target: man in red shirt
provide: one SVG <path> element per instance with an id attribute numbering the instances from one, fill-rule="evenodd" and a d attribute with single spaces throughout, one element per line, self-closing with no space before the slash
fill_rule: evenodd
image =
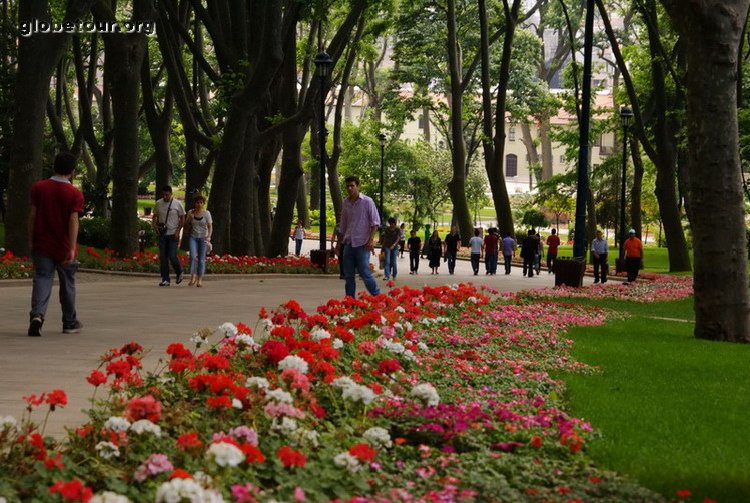
<path id="1" fill-rule="evenodd" d="M 77 319 L 75 304 L 75 274 L 79 265 L 77 258 L 77 239 L 79 227 L 79 215 L 83 214 L 83 194 L 71 184 L 76 158 L 72 153 L 64 152 L 57 155 L 54 162 L 55 175 L 48 179 L 35 183 L 31 191 L 31 211 L 28 222 L 28 231 L 35 271 L 33 286 L 28 336 L 40 336 L 52 288 L 54 271 L 57 270 L 60 286 L 60 299 L 63 315 L 63 333 L 78 333 L 83 326 Z"/>
<path id="2" fill-rule="evenodd" d="M 557 235 L 556 229 L 552 229 L 552 234 L 547 238 L 546 243 L 548 247 L 547 254 L 547 263 L 548 273 L 550 274 L 554 272 L 554 263 L 556 259 L 558 252 L 558 248 L 560 244 L 560 239 Z"/>

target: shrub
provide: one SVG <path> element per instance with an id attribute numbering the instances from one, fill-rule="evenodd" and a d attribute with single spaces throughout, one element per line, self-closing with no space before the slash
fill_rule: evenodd
<path id="1" fill-rule="evenodd" d="M 90 246 L 96 248 L 109 248 L 110 242 L 111 220 L 103 217 L 93 217 L 91 218 L 84 218 L 80 220 L 79 236 L 78 241 L 80 245 Z M 154 246 L 156 243 L 156 235 L 151 224 L 147 221 L 139 220 L 139 229 L 144 231 L 145 243 L 146 247 Z"/>

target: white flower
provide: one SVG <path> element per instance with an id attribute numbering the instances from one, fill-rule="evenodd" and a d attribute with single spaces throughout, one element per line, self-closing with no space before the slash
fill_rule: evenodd
<path id="1" fill-rule="evenodd" d="M 415 361 L 416 359 L 415 355 L 414 355 L 413 351 L 407 349 L 403 352 L 402 357 L 408 361 Z"/>
<path id="2" fill-rule="evenodd" d="M 154 423 L 147 419 L 142 419 L 137 421 L 132 424 L 130 430 L 136 433 L 139 434 L 146 432 L 152 434 L 156 437 L 161 437 L 161 430 L 160 426 Z"/>
<path id="3" fill-rule="evenodd" d="M 268 401 L 273 401 L 281 403 L 293 403 L 293 398 L 291 394 L 279 388 L 276 388 L 266 393 L 266 397 Z"/>
<path id="4" fill-rule="evenodd" d="M 389 340 L 384 338 L 380 338 L 381 344 L 384 348 L 396 354 L 402 354 L 406 350 L 405 346 L 401 343 L 397 342 L 393 342 Z"/>
<path id="5" fill-rule="evenodd" d="M 245 334 L 240 334 L 235 337 L 235 342 L 243 344 L 247 346 L 254 346 L 255 342 L 252 336 Z"/>
<path id="6" fill-rule="evenodd" d="M 336 387 L 343 388 L 347 388 L 353 385 L 356 385 L 356 382 L 351 379 L 352 378 L 346 377 L 341 377 L 332 381 L 332 385 Z"/>
<path id="7" fill-rule="evenodd" d="M 354 402 L 360 401 L 367 405 L 373 401 L 376 396 L 373 390 L 366 386 L 355 384 L 344 389 L 343 388 L 342 396 L 344 399 L 348 399 Z"/>
<path id="8" fill-rule="evenodd" d="M 189 479 L 175 478 L 175 479 L 165 482 L 157 489 L 155 497 L 156 503 L 182 503 L 185 499 L 191 503 L 203 503 L 208 501 L 206 492 L 196 481 Z"/>
<path id="9" fill-rule="evenodd" d="M 331 334 L 327 331 L 323 329 L 317 329 L 311 333 L 311 337 L 315 342 L 319 342 L 324 339 L 330 338 Z"/>
<path id="10" fill-rule="evenodd" d="M 17 420 L 12 416 L 4 416 L 0 418 L 0 433 L 7 431 L 14 431 L 17 427 Z"/>
<path id="11" fill-rule="evenodd" d="M 115 457 L 119 457 L 120 455 L 119 447 L 115 444 L 111 442 L 105 441 L 101 441 L 94 447 L 100 457 L 103 459 L 108 460 Z"/>
<path id="12" fill-rule="evenodd" d="M 239 399 L 235 398 L 233 398 L 232 401 L 232 407 L 236 409 L 242 410 L 243 409 L 243 405 L 241 401 Z"/>
<path id="13" fill-rule="evenodd" d="M 429 349 L 427 345 L 423 342 L 419 342 L 417 345 L 418 348 L 423 351 L 427 351 Z"/>
<path id="14" fill-rule="evenodd" d="M 359 460 L 348 452 L 343 452 L 334 457 L 334 463 L 338 466 L 344 467 L 353 472 L 357 472 L 361 467 Z"/>
<path id="15" fill-rule="evenodd" d="M 218 332 L 226 338 L 234 336 L 238 333 L 237 327 L 233 323 L 226 322 L 217 328 Z"/>
<path id="16" fill-rule="evenodd" d="M 306 444 L 311 447 L 315 448 L 319 447 L 319 434 L 315 431 L 300 427 L 290 434 L 290 438 L 298 444 Z"/>
<path id="17" fill-rule="evenodd" d="M 104 424 L 104 428 L 117 433 L 129 431 L 128 430 L 131 426 L 131 424 L 126 418 L 113 416 L 108 419 Z"/>
<path id="18" fill-rule="evenodd" d="M 467 299 L 467 300 L 472 303 L 474 304 L 478 304 L 480 301 L 481 300 L 473 296 L 472 296 Z"/>
<path id="19" fill-rule="evenodd" d="M 207 458 L 212 458 L 217 465 L 224 467 L 228 466 L 235 467 L 242 463 L 245 459 L 245 454 L 237 447 L 235 445 L 224 442 L 218 442 L 211 445 L 208 449 L 206 455 Z"/>
<path id="20" fill-rule="evenodd" d="M 409 395 L 422 401 L 429 406 L 437 406 L 440 402 L 440 398 L 438 394 L 436 389 L 431 384 L 427 383 L 423 383 L 414 387 Z"/>
<path id="21" fill-rule="evenodd" d="M 106 491 L 95 495 L 88 501 L 91 503 L 130 503 L 130 500 L 125 496 L 110 491 Z"/>
<path id="22" fill-rule="evenodd" d="M 343 347 L 344 346 L 344 342 L 340 339 L 335 337 L 332 343 L 332 347 L 335 349 L 339 349 Z"/>
<path id="23" fill-rule="evenodd" d="M 300 373 L 305 374 L 308 372 L 308 364 L 305 360 L 298 356 L 294 355 L 287 356 L 278 363 L 278 369 L 281 371 L 289 369 L 294 369 L 299 371 Z"/>
<path id="24" fill-rule="evenodd" d="M 280 422 L 275 418 L 271 427 L 275 431 L 277 431 L 285 434 L 289 434 L 293 432 L 298 429 L 298 425 L 295 419 L 287 417 L 283 417 Z"/>
<path id="25" fill-rule="evenodd" d="M 249 377 L 246 381 L 245 386 L 249 388 L 253 387 L 265 390 L 268 390 L 269 386 L 269 382 L 266 378 L 260 377 Z"/>
<path id="26" fill-rule="evenodd" d="M 190 342 L 194 343 L 198 347 L 199 347 L 204 344 L 208 344 L 208 339 L 198 334 L 194 334 L 193 337 L 190 338 Z"/>
<path id="27" fill-rule="evenodd" d="M 405 313 L 407 311 L 402 306 L 398 306 L 394 308 L 394 311 L 401 313 Z"/>
<path id="28" fill-rule="evenodd" d="M 389 432 L 384 428 L 376 426 L 370 428 L 364 432 L 363 437 L 371 444 L 376 447 L 390 448 L 392 445 L 392 443 Z"/>

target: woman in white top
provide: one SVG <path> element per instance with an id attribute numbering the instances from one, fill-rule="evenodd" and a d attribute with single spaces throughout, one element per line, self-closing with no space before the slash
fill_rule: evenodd
<path id="1" fill-rule="evenodd" d="M 190 230 L 189 243 L 191 262 L 190 268 L 191 278 L 189 284 L 190 286 L 195 285 L 202 288 L 202 278 L 205 274 L 206 264 L 206 255 L 208 250 L 211 246 L 210 242 L 212 233 L 212 218 L 210 212 L 204 209 L 205 199 L 202 195 L 197 195 L 194 199 L 194 208 L 187 213 L 186 221 L 186 225 Z"/>

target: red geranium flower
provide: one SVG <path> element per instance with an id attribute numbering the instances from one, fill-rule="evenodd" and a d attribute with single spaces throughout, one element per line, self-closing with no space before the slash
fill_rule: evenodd
<path id="1" fill-rule="evenodd" d="M 172 356 L 173 359 L 186 358 L 191 358 L 193 355 L 191 351 L 184 347 L 184 345 L 180 343 L 174 343 L 167 346 L 166 353 Z"/>
<path id="2" fill-rule="evenodd" d="M 161 403 L 151 395 L 147 395 L 143 397 L 136 397 L 130 400 L 126 408 L 126 416 L 132 420 L 147 419 L 153 422 L 158 422 L 161 416 Z"/>
<path id="3" fill-rule="evenodd" d="M 249 463 L 255 463 L 253 462 L 262 463 L 265 461 L 265 457 L 258 447 L 247 443 L 240 446 L 240 448 L 246 456 L 246 461 Z"/>
<path id="4" fill-rule="evenodd" d="M 203 446 L 203 442 L 199 440 L 198 433 L 196 432 L 189 432 L 191 433 L 186 433 L 179 436 L 176 442 L 179 449 L 184 451 L 190 449 L 195 448 L 199 448 Z"/>
<path id="5" fill-rule="evenodd" d="M 290 446 L 283 446 L 277 450 L 277 455 L 281 461 L 285 468 L 289 468 L 293 466 L 297 466 L 302 467 L 306 464 L 306 458 L 302 452 L 293 450 Z"/>
<path id="6" fill-rule="evenodd" d="M 360 443 L 353 446 L 349 449 L 349 453 L 356 458 L 361 461 L 369 461 L 373 459 L 377 453 L 376 450 L 365 443 Z"/>
<path id="7" fill-rule="evenodd" d="M 64 501 L 75 501 L 88 502 L 92 496 L 92 489 L 84 485 L 80 480 L 75 479 L 70 481 L 58 481 L 48 489 L 49 494 L 60 494 Z"/>
<path id="8" fill-rule="evenodd" d="M 66 393 L 62 390 L 56 389 L 46 395 L 46 399 L 45 402 L 50 405 L 53 410 L 57 406 L 64 407 L 68 402 Z"/>
<path id="9" fill-rule="evenodd" d="M 690 490 L 684 489 L 680 489 L 682 490 L 677 490 L 675 493 L 678 498 L 683 499 L 689 498 L 692 496 L 692 492 Z"/>
<path id="10" fill-rule="evenodd" d="M 381 373 L 388 374 L 393 373 L 401 370 L 401 366 L 399 361 L 394 359 L 385 359 L 378 364 L 378 368 Z"/>
<path id="11" fill-rule="evenodd" d="M 225 395 L 217 396 L 208 397 L 206 402 L 208 407 L 216 409 L 225 408 L 231 408 L 232 404 L 230 397 Z"/>
<path id="12" fill-rule="evenodd" d="M 265 355 L 271 364 L 275 365 L 287 356 L 289 355 L 289 350 L 285 344 L 276 340 L 267 340 L 261 348 L 261 352 Z"/>
<path id="13" fill-rule="evenodd" d="M 169 478 L 170 480 L 178 478 L 183 479 L 192 479 L 192 475 L 184 469 L 178 469 L 180 468 L 176 469 L 170 474 Z"/>
<path id="14" fill-rule="evenodd" d="M 96 387 L 105 383 L 106 383 L 107 379 L 106 375 L 102 372 L 98 370 L 92 370 L 91 374 L 85 379 L 92 385 Z"/>

